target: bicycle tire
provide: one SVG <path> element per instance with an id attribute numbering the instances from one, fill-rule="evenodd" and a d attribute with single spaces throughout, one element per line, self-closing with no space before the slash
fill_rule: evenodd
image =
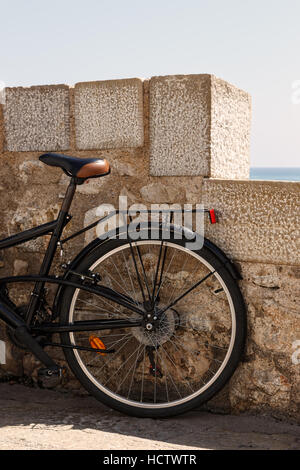
<path id="1" fill-rule="evenodd" d="M 238 285 L 226 268 L 220 264 L 219 259 L 209 250 L 205 246 L 200 250 L 193 252 L 188 251 L 184 248 L 185 240 L 173 240 L 163 242 L 170 245 L 177 246 L 180 251 L 187 253 L 213 269 L 216 277 L 223 286 L 230 305 L 232 322 L 235 322 L 235 330 L 230 353 L 221 371 L 209 386 L 203 389 L 200 393 L 192 394 L 181 400 L 174 400 L 169 403 L 138 403 L 138 401 L 127 400 L 113 393 L 96 380 L 87 365 L 83 363 L 82 353 L 74 349 L 64 349 L 64 354 L 69 365 L 74 374 L 86 390 L 90 392 L 95 398 L 110 407 L 127 414 L 139 417 L 164 417 L 178 415 L 201 405 L 210 399 L 223 388 L 234 372 L 240 360 L 244 348 L 246 333 L 246 315 L 244 301 Z M 75 272 L 85 273 L 95 265 L 101 268 L 101 263 L 125 249 L 129 250 L 129 241 L 117 239 L 102 243 L 82 260 Z M 79 290 L 68 286 L 64 291 L 60 306 L 60 322 L 65 325 L 73 321 L 74 309 L 74 296 L 79 294 Z M 69 345 L 75 344 L 74 334 L 62 333 L 61 337 L 62 343 Z M 140 247 L 145 246 L 146 242 L 158 245 L 161 241 L 148 240 L 147 242 L 143 241 L 135 242 Z M 139 335 L 135 334 L 134 340 L 142 342 Z M 172 312 L 168 323 L 172 323 L 170 318 L 176 314 Z M 160 347 L 163 348 L 162 344 L 157 346 L 156 354 Z M 168 339 L 166 344 L 172 340 L 173 336 Z M 165 382 L 167 382 L 168 376 L 166 371 Z M 103 359 L 98 356 L 97 361 Z M 103 339 L 102 332 L 99 336 Z M 166 362 L 167 356 L 163 356 Z"/>

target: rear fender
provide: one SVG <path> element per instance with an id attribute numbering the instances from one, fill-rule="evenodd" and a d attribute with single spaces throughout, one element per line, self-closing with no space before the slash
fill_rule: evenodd
<path id="1" fill-rule="evenodd" d="M 105 240 L 98 238 L 95 239 L 82 249 L 72 261 L 68 264 L 68 268 L 64 274 L 63 279 L 67 279 L 71 275 L 70 271 L 74 271 L 86 256 L 90 255 L 93 251 L 106 243 L 111 239 L 118 238 L 121 234 L 128 233 L 128 229 L 129 225 L 125 225 L 116 229 L 117 231 L 108 232 Z M 212 253 L 216 256 L 220 263 L 220 266 L 227 270 L 235 280 L 240 280 L 243 278 L 235 265 L 227 256 L 224 252 L 208 239 L 204 238 L 204 246 Z M 57 318 L 59 314 L 59 306 L 61 298 L 66 287 L 61 285 L 59 285 L 54 300 L 52 309 L 53 313 L 53 318 Z M 183 228 L 173 224 L 168 224 L 167 230 L 171 233 L 181 233 Z M 148 230 L 150 225 L 146 222 L 140 224 L 142 230 Z M 189 232 L 189 241 L 194 233 L 194 232 L 185 228 L 185 232 Z M 162 224 L 157 224 L 157 228 L 162 228 Z"/>

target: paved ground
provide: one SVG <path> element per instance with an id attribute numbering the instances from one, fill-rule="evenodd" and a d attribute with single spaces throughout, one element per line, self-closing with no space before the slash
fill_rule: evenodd
<path id="1" fill-rule="evenodd" d="M 0 449 L 103 449 L 107 450 L 126 449 L 162 450 L 213 449 L 300 449 L 300 430 L 298 426 L 260 417 L 218 415 L 205 412 L 195 411 L 175 418 L 159 420 L 130 418 L 103 406 L 91 397 L 81 397 L 68 394 L 25 387 L 21 385 L 0 384 Z"/>

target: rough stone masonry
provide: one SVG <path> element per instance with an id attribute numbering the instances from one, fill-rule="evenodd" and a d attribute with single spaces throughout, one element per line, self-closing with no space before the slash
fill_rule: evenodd
<path id="1" fill-rule="evenodd" d="M 4 237 L 51 220 L 57 215 L 68 180 L 59 169 L 44 166 L 37 159 L 43 151 L 54 151 L 82 157 L 105 156 L 110 162 L 112 170 L 109 176 L 79 187 L 72 208 L 73 218 L 66 231 L 70 233 L 95 220 L 95 208 L 101 203 L 118 204 L 118 195 L 127 195 L 129 203 L 203 203 L 218 210 L 219 224 L 206 227 L 206 236 L 222 248 L 239 267 L 243 276 L 241 287 L 247 304 L 248 318 L 248 335 L 245 355 L 229 383 L 222 392 L 207 404 L 206 408 L 233 413 L 248 412 L 266 413 L 294 420 L 300 417 L 300 291 L 299 287 L 300 269 L 299 205 L 300 183 L 284 182 L 249 181 L 249 156 L 251 102 L 249 94 L 210 74 L 155 77 L 149 80 L 131 79 L 79 83 L 74 86 L 56 85 L 22 88 L 7 88 L 5 104 L 0 105 L 0 236 Z M 0 276 L 37 272 L 47 241 L 46 236 L 0 253 Z M 11 344 L 2 328 L 0 337 L 6 341 L 6 364 L 0 366 L 0 374 L 26 375 L 34 378 L 39 365 L 31 355 Z M 89 239 L 80 238 L 65 250 L 64 259 L 71 259 Z M 29 290 L 20 285 L 12 292 L 20 303 L 26 302 Z M 79 388 L 77 381 L 72 377 L 65 387 Z M 63 363 L 62 354 L 57 350 L 53 355 Z M 61 261 L 58 255 L 56 259 L 56 270 Z"/>

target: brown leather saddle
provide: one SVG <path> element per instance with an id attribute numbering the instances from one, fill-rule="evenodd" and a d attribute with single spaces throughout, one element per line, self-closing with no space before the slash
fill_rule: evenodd
<path id="1" fill-rule="evenodd" d="M 50 166 L 60 167 L 68 176 L 73 177 L 84 179 L 89 178 L 94 178 L 104 176 L 110 173 L 110 165 L 106 159 L 94 158 L 81 158 L 69 156 L 53 153 L 46 153 L 39 157 L 40 161 Z"/>

